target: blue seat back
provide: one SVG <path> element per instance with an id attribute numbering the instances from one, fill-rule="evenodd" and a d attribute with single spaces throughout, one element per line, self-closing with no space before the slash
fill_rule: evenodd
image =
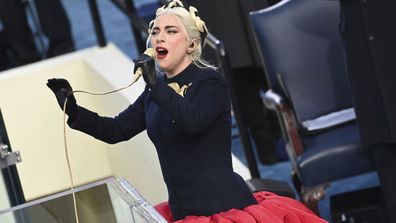
<path id="1" fill-rule="evenodd" d="M 304 121 L 316 118 L 333 112 L 352 107 L 343 53 L 342 43 L 339 31 L 340 11 L 338 1 L 312 0 L 285 0 L 273 6 L 259 11 L 251 12 L 250 17 L 253 29 L 256 35 L 256 39 L 261 51 L 262 59 L 270 87 L 288 98 L 294 109 L 297 119 L 300 124 Z"/>

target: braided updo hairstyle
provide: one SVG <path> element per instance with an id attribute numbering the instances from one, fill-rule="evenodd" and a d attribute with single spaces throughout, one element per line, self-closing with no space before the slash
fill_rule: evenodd
<path id="1" fill-rule="evenodd" d="M 204 68 L 210 68 L 217 69 L 216 67 L 210 64 L 202 58 L 202 52 L 208 32 L 207 28 L 204 21 L 202 21 L 198 14 L 198 12 L 196 8 L 192 6 L 188 6 L 184 3 L 179 0 L 172 0 L 163 6 L 157 9 L 155 19 L 150 22 L 148 31 L 149 35 L 147 41 L 147 46 L 150 41 L 151 37 L 151 30 L 154 24 L 154 20 L 159 17 L 163 15 L 173 15 L 180 19 L 180 26 L 186 35 L 188 42 L 196 41 L 197 45 L 191 55 L 193 63 L 199 67 Z"/>

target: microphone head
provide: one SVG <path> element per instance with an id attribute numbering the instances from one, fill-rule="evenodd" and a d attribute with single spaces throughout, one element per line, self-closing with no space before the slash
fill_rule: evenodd
<path id="1" fill-rule="evenodd" d="M 155 49 L 151 48 L 147 48 L 144 53 L 145 54 L 152 58 L 155 58 L 156 54 L 156 53 Z"/>
<path id="2" fill-rule="evenodd" d="M 147 48 L 143 54 L 144 54 L 154 59 L 155 59 L 156 54 L 156 50 L 152 48 Z M 143 74 L 143 71 L 141 67 L 138 67 L 135 72 L 135 77 L 133 81 L 133 83 L 137 81 Z"/>

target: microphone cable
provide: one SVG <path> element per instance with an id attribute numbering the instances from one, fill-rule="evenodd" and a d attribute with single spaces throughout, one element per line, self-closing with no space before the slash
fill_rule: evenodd
<path id="1" fill-rule="evenodd" d="M 76 223 L 79 223 L 79 220 L 77 206 L 76 198 L 74 188 L 74 179 L 72 171 L 72 169 L 70 161 L 68 148 L 67 141 L 66 117 L 66 110 L 67 102 L 68 98 L 66 96 L 63 107 L 63 126 L 64 144 L 64 148 L 66 159 L 69 174 L 70 186 L 71 192 L 72 190 L 73 205 L 75 216 Z M 134 80 L 129 84 L 125 86 L 118 89 L 113 90 L 101 93 L 85 91 L 83 90 L 76 90 L 72 92 L 73 94 L 78 93 L 84 93 L 97 96 L 110 94 L 113 93 L 123 90 L 131 86 L 135 83 L 137 82 L 140 77 L 139 75 L 135 75 Z"/>
<path id="2" fill-rule="evenodd" d="M 79 222 L 76 199 L 75 195 L 74 186 L 74 180 L 71 167 L 68 150 L 67 144 L 66 125 L 66 110 L 67 102 L 68 98 L 66 97 L 63 107 L 63 120 L 64 142 L 64 146 L 66 159 L 69 173 L 70 181 L 71 186 L 70 187 L 72 192 L 74 211 L 75 213 L 76 223 L 80 223 Z M 143 75 L 143 71 L 141 67 L 138 67 L 136 71 L 135 70 L 135 74 L 134 78 L 131 83 L 121 88 L 102 93 L 91 92 L 82 90 L 76 90 L 72 92 L 72 94 L 79 93 L 84 93 L 92 95 L 105 95 L 117 92 L 125 89 L 129 87 L 139 80 L 139 78 Z M 152 48 L 147 48 L 143 54 L 152 58 L 154 58 L 156 54 L 156 51 Z"/>

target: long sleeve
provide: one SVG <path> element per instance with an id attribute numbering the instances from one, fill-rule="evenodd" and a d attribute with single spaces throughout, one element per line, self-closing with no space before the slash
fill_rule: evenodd
<path id="1" fill-rule="evenodd" d="M 75 121 L 68 121 L 69 126 L 72 128 L 83 132 L 94 137 L 95 138 L 108 143 L 112 144 L 127 140 L 131 138 L 146 129 L 145 121 L 144 108 L 144 100 L 145 94 L 143 93 L 133 104 L 129 106 L 123 111 L 113 118 L 111 117 L 104 117 L 100 116 L 96 113 L 80 106 L 80 111 L 78 116 Z"/>

